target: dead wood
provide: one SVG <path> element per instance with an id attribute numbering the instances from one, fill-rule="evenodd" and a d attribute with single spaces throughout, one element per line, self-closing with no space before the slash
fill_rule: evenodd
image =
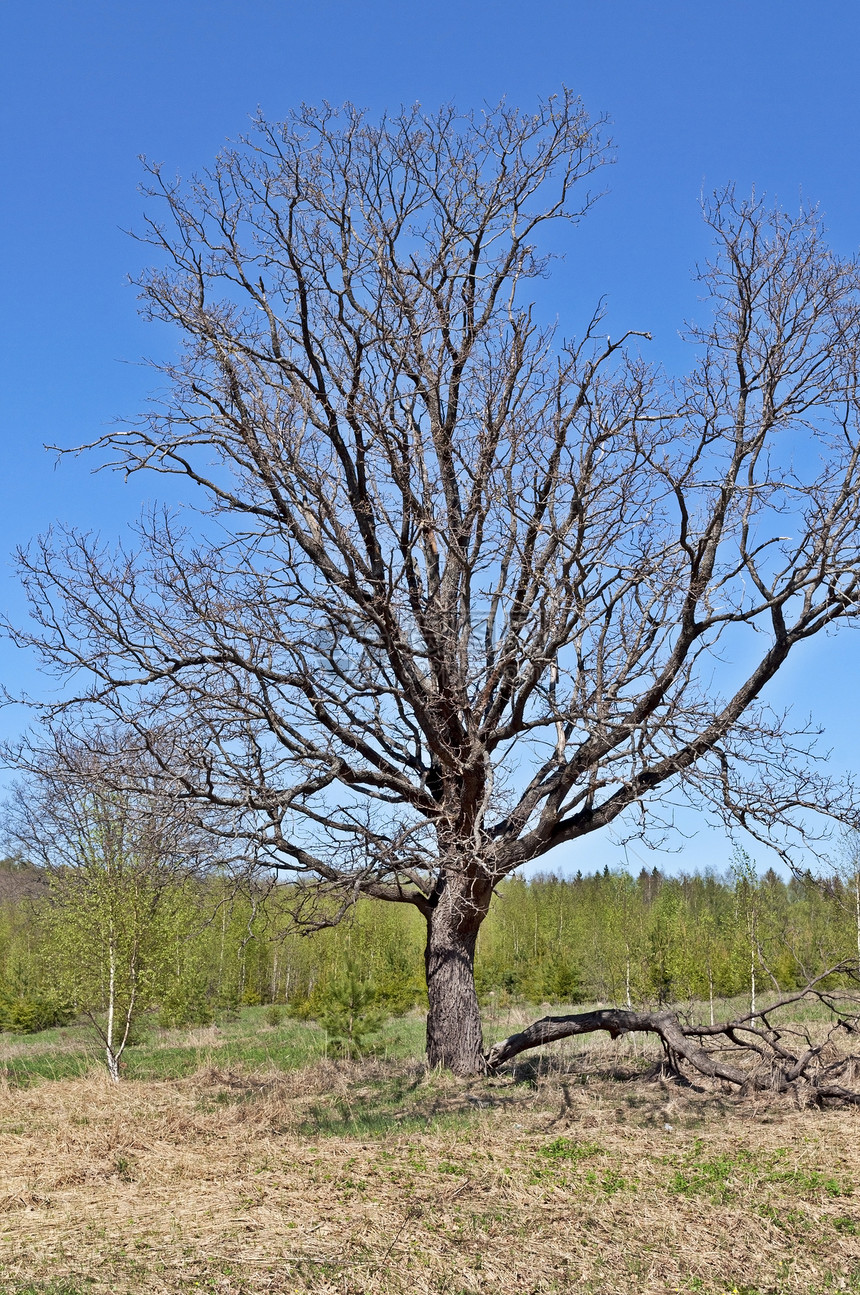
<path id="1" fill-rule="evenodd" d="M 860 1088 L 854 1086 L 860 1063 L 860 1055 L 840 1051 L 836 1043 L 840 1034 L 849 1037 L 860 1032 L 860 1000 L 856 995 L 827 991 L 820 986 L 837 974 L 851 974 L 844 964 L 830 969 L 800 991 L 782 996 L 767 1008 L 709 1026 L 684 1019 L 679 1011 L 667 1008 L 654 1011 L 638 1011 L 613 1007 L 569 1015 L 545 1017 L 494 1045 L 485 1056 L 488 1069 L 494 1070 L 521 1053 L 571 1037 L 605 1031 L 614 1039 L 635 1032 L 657 1035 L 673 1068 L 682 1076 L 684 1064 L 708 1079 L 723 1081 L 742 1091 L 794 1092 L 805 1102 L 831 1101 L 860 1105 Z M 789 1008 L 803 1002 L 818 1002 L 830 1015 L 817 1039 L 809 1027 L 788 1018 Z"/>

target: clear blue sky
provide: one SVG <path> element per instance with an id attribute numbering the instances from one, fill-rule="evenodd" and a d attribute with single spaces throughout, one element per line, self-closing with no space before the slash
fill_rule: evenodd
<path id="1" fill-rule="evenodd" d="M 154 379 L 139 360 L 167 349 L 169 337 L 141 323 L 125 276 L 139 265 L 140 249 L 122 232 L 140 221 L 138 154 L 144 153 L 182 175 L 207 164 L 224 141 L 241 133 L 258 104 L 273 118 L 301 101 L 350 100 L 376 111 L 406 103 L 478 105 L 505 96 L 525 109 L 564 83 L 578 91 L 592 114 L 609 114 L 619 162 L 605 176 L 611 189 L 574 240 L 551 292 L 562 323 L 572 331 L 600 293 L 608 294 L 612 323 L 653 331 L 655 355 L 678 360 L 677 328 L 697 308 L 690 267 L 707 250 L 697 211 L 698 193 L 733 180 L 795 206 L 801 194 L 821 203 L 838 249 L 849 253 L 860 245 L 860 3 L 850 0 L 530 0 L 436 0 L 433 4 L 363 0 L 102 0 L 5 0 L 0 6 L 3 201 L 0 207 L 3 340 L 0 409 L 3 445 L 0 515 L 0 597 L 16 616 L 24 612 L 7 554 L 58 518 L 116 536 L 159 482 L 122 483 L 67 459 L 57 467 L 44 443 L 74 444 L 94 437 L 113 418 L 138 412 Z M 774 697 L 820 717 L 839 765 L 860 768 L 856 632 L 810 646 L 781 679 Z M 46 690 L 30 662 L 0 642 L 0 678 L 12 689 Z M 703 835 L 677 860 L 687 866 L 722 862 L 721 842 Z M 592 843 L 564 861 L 585 869 L 621 858 L 609 845 Z M 20 716 L 6 711 L 0 727 L 7 735 L 21 724 Z"/>

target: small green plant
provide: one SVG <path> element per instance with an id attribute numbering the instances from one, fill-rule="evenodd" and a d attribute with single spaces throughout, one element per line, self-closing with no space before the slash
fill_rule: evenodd
<path id="1" fill-rule="evenodd" d="M 798 1170 L 771 1175 L 771 1180 L 785 1182 L 796 1187 L 800 1191 L 818 1192 L 822 1191 L 827 1195 L 833 1197 L 845 1197 L 853 1195 L 853 1187 L 823 1172 L 814 1170 Z"/>
<path id="2" fill-rule="evenodd" d="M 745 1150 L 741 1149 L 733 1156 L 723 1154 L 707 1159 L 697 1160 L 691 1158 L 683 1168 L 676 1171 L 669 1184 L 669 1190 L 676 1194 L 685 1195 L 708 1194 L 723 1202 L 730 1199 L 741 1178 L 748 1178 L 754 1169 L 752 1158 Z"/>
<path id="3" fill-rule="evenodd" d="M 131 1161 L 126 1157 L 120 1156 L 115 1159 L 115 1171 L 120 1180 L 128 1184 L 134 1180 Z"/>
<path id="4" fill-rule="evenodd" d="M 542 1158 L 550 1163 L 544 1167 L 539 1164 L 532 1169 L 532 1181 L 537 1182 L 543 1179 L 557 1179 L 559 1172 L 569 1167 L 574 1167 L 591 1157 L 603 1154 L 603 1148 L 598 1144 L 590 1142 L 581 1143 L 565 1137 L 558 1137 L 552 1142 L 541 1148 L 539 1153 Z M 596 1173 L 590 1169 L 586 1175 L 586 1182 L 596 1182 Z"/>
<path id="5" fill-rule="evenodd" d="M 603 1191 L 608 1195 L 612 1195 L 627 1188 L 627 1180 L 620 1174 L 612 1170 L 610 1170 L 602 1176 L 601 1184 Z"/>
<path id="6" fill-rule="evenodd" d="M 348 960 L 340 971 L 316 988 L 311 1004 L 311 1014 L 326 1031 L 328 1051 L 344 1057 L 359 1057 L 371 1050 L 367 1037 L 379 1031 L 386 1014 L 381 1005 L 377 988 L 371 979 L 363 977 L 353 960 Z"/>
<path id="7" fill-rule="evenodd" d="M 810 1221 L 806 1213 L 801 1210 L 793 1209 L 786 1209 L 782 1202 L 778 1208 L 767 1201 L 758 1206 L 758 1213 L 765 1218 L 781 1231 L 788 1233 L 797 1233 L 810 1231 Z"/>
<path id="8" fill-rule="evenodd" d="M 600 1187 L 605 1194 L 612 1195 L 627 1188 L 628 1184 L 627 1180 L 615 1170 L 609 1170 L 600 1177 L 595 1169 L 590 1169 L 585 1173 L 584 1182 L 591 1187 Z"/>
<path id="9" fill-rule="evenodd" d="M 602 1149 L 597 1143 L 580 1143 L 564 1137 L 559 1137 L 541 1149 L 541 1154 L 552 1161 L 571 1161 L 576 1162 L 600 1154 Z"/>
<path id="10" fill-rule="evenodd" d="M 278 1004 L 271 1004 L 265 1009 L 264 1018 L 267 1025 L 274 1028 L 278 1028 L 283 1024 L 285 1017 L 285 1013 L 283 1007 Z"/>
<path id="11" fill-rule="evenodd" d="M 16 1034 L 31 1034 L 60 1025 L 67 1024 L 72 1014 L 70 1010 L 51 997 L 35 994 L 13 994 L 0 991 L 0 1030 Z"/>

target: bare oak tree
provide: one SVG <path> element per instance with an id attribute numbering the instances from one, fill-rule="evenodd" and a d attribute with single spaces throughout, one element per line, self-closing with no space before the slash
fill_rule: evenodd
<path id="1" fill-rule="evenodd" d="M 788 852 L 811 812 L 844 813 L 844 792 L 812 758 L 812 735 L 766 707 L 765 688 L 798 643 L 856 614 L 860 560 L 857 267 L 829 252 L 815 211 L 787 215 L 725 191 L 705 209 L 716 251 L 701 276 L 705 322 L 690 328 L 692 371 L 673 381 L 640 359 L 645 333 L 606 338 L 599 309 L 575 341 L 541 325 L 527 288 L 548 269 L 537 243 L 547 222 L 576 221 L 592 203 L 587 181 L 606 158 L 598 127 L 568 92 L 523 117 L 506 106 L 478 114 L 408 111 L 375 125 L 357 110 L 303 109 L 278 126 L 258 119 L 253 135 L 187 186 L 151 167 L 148 193 L 161 207 L 145 227 L 160 264 L 140 282 L 147 313 L 176 327 L 184 348 L 166 365 L 167 391 L 143 419 L 96 442 L 120 468 L 179 475 L 207 517 L 192 531 L 164 513 L 143 520 L 135 551 L 111 552 L 79 533 L 46 539 L 21 558 L 38 627 L 16 637 L 80 680 L 66 717 L 130 725 L 186 796 L 233 814 L 233 826 L 308 890 L 414 904 L 427 921 L 428 1061 L 470 1074 L 485 1065 L 472 969 L 477 936 L 497 885 L 518 866 L 620 820 L 626 831 L 659 829 L 672 799 L 689 798 Z"/>

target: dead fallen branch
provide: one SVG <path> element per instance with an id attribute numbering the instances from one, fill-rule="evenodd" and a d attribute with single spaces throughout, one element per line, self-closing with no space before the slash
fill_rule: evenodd
<path id="1" fill-rule="evenodd" d="M 578 1035 L 607 1031 L 612 1039 L 638 1032 L 659 1036 L 672 1067 L 681 1073 L 684 1062 L 701 1076 L 729 1083 L 743 1091 L 802 1092 L 806 1101 L 820 1102 L 826 1100 L 860 1105 L 860 1089 L 857 1085 L 860 1055 L 839 1050 L 840 1039 L 860 1034 L 860 997 L 824 990 L 821 984 L 834 977 L 854 974 L 850 966 L 841 963 L 821 975 L 802 990 L 779 998 L 775 1004 L 732 1020 L 708 1026 L 685 1020 L 676 1010 L 638 1011 L 613 1007 L 564 1016 L 548 1016 L 495 1044 L 486 1055 L 487 1068 L 493 1071 L 522 1052 Z M 828 1015 L 817 1039 L 808 1025 L 785 1019 L 791 1007 L 805 1001 L 821 1003 Z"/>

